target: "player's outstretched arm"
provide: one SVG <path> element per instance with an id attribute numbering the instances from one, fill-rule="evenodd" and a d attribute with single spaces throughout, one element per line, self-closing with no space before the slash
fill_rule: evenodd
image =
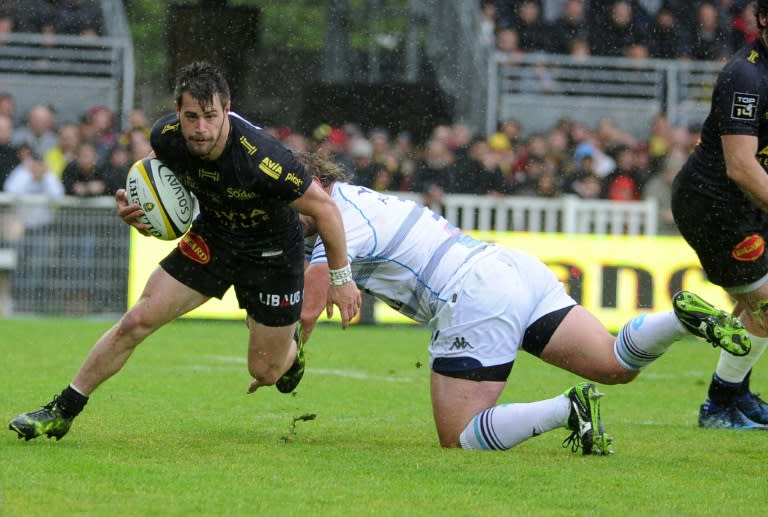
<path id="1" fill-rule="evenodd" d="M 298 212 L 313 218 L 317 227 L 317 231 L 325 246 L 329 269 L 330 285 L 327 298 L 326 311 L 329 318 L 333 315 L 333 305 L 339 307 L 342 323 L 342 328 L 346 329 L 352 319 L 357 313 L 361 304 L 361 295 L 352 279 L 347 256 L 346 238 L 344 232 L 344 228 L 340 212 L 330 196 L 317 184 L 313 182 L 304 194 L 290 204 Z"/>

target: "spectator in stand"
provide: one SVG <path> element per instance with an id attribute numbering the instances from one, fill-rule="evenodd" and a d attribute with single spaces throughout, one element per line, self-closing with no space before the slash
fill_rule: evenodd
<path id="1" fill-rule="evenodd" d="M 653 58 L 666 59 L 671 59 L 690 58 L 691 54 L 691 48 L 687 30 L 681 25 L 671 9 L 662 6 L 657 12 L 654 21 L 649 39 L 649 56 Z"/>
<path id="2" fill-rule="evenodd" d="M 132 156 L 128 148 L 121 145 L 116 145 L 111 150 L 103 167 L 103 175 L 106 185 L 104 194 L 112 196 L 115 195 L 118 189 L 126 189 L 126 184 L 127 174 L 134 161 L 131 160 Z"/>
<path id="3" fill-rule="evenodd" d="M 679 149 L 672 149 L 670 153 L 668 154 L 660 172 L 649 179 L 643 190 L 643 199 L 655 199 L 657 203 L 658 225 L 658 233 L 662 235 L 679 235 L 679 231 L 675 223 L 671 208 L 672 186 L 675 177 L 685 162 L 687 155 Z"/>
<path id="4" fill-rule="evenodd" d="M 625 145 L 620 145 L 610 150 L 616 163 L 616 168 L 602 180 L 602 187 L 601 198 L 616 201 L 635 201 L 642 199 L 642 191 L 644 180 L 642 173 L 635 168 L 634 163 L 634 158 L 632 149 Z"/>
<path id="5" fill-rule="evenodd" d="M 25 125 L 16 129 L 14 133 L 12 142 L 14 146 L 19 147 L 23 144 L 27 144 L 34 152 L 37 156 L 44 156 L 49 150 L 57 145 L 58 141 L 58 137 L 54 129 L 56 124 L 56 116 L 54 111 L 48 106 L 43 104 L 39 104 L 32 107 L 28 114 Z"/>
<path id="6" fill-rule="evenodd" d="M 118 144 L 128 148 L 131 144 L 131 136 L 134 131 L 138 131 L 143 132 L 148 139 L 150 135 L 151 128 L 145 112 L 139 108 L 134 108 L 129 114 L 125 130 L 121 134 L 118 139 Z"/>
<path id="7" fill-rule="evenodd" d="M 484 138 L 478 136 L 473 138 L 469 146 L 467 154 L 456 161 L 456 176 L 454 191 L 460 193 L 482 195 L 501 195 L 504 191 L 504 176 L 498 166 L 497 160 L 488 143 Z"/>
<path id="8" fill-rule="evenodd" d="M 480 0 L 481 15 L 480 18 L 480 32 L 483 43 L 489 47 L 493 47 L 495 43 L 495 34 L 497 25 L 496 8 L 496 0 Z"/>
<path id="9" fill-rule="evenodd" d="M 635 20 L 632 3 L 628 0 L 616 0 L 611 5 L 610 14 L 605 24 L 598 30 L 590 30 L 590 51 L 594 56 L 626 57 L 632 52 L 637 52 L 637 47 L 647 47 L 646 34 L 644 27 Z"/>
<path id="10" fill-rule="evenodd" d="M 445 194 L 453 192 L 454 181 L 456 174 L 454 156 L 448 146 L 439 139 L 432 138 L 426 142 L 423 159 L 418 163 L 410 187 L 411 191 L 422 193 L 424 204 L 429 206 L 443 201 Z"/>
<path id="11" fill-rule="evenodd" d="M 517 21 L 514 27 L 517 30 L 519 38 L 519 46 L 523 52 L 542 52 L 548 50 L 552 37 L 549 26 L 542 18 L 540 3 L 536 0 L 522 0 L 518 7 L 517 14 Z"/>
<path id="12" fill-rule="evenodd" d="M 692 39 L 691 54 L 693 59 L 700 60 L 714 60 L 721 61 L 727 59 L 733 51 L 730 47 L 731 39 L 730 34 L 726 32 L 720 24 L 720 15 L 716 5 L 707 1 L 703 1 L 699 5 L 696 11 L 696 16 L 697 22 Z"/>
<path id="13" fill-rule="evenodd" d="M 31 293 L 33 297 L 44 300 L 46 292 L 50 284 L 42 271 L 52 258 L 51 226 L 54 221 L 54 210 L 47 204 L 22 205 L 16 207 L 16 215 L 23 230 L 19 231 L 21 238 L 17 246 L 18 258 L 18 266 L 14 272 L 13 290 L 15 299 L 20 299 L 19 292 Z M 61 198 L 64 194 L 64 188 L 57 176 L 47 168 L 46 162 L 25 143 L 19 149 L 20 162 L 3 183 L 3 190 L 8 193 L 23 196 L 30 195 L 45 196 L 51 199 Z"/>
<path id="14" fill-rule="evenodd" d="M 516 27 L 519 22 L 518 14 L 519 8 L 523 1 L 524 0 L 496 0 L 496 5 L 497 27 L 500 29 L 504 29 Z"/>
<path id="15" fill-rule="evenodd" d="M 51 8 L 50 3 L 45 0 L 3 0 L 0 4 L 0 33 L 41 33 L 46 32 L 52 27 Z"/>
<path id="16" fill-rule="evenodd" d="M 519 35 L 516 29 L 511 28 L 502 28 L 497 31 L 496 38 L 496 49 L 495 56 L 498 62 L 507 65 L 515 65 L 519 62 L 523 52 L 519 45 Z"/>
<path id="17" fill-rule="evenodd" d="M 584 0 L 566 0 L 562 13 L 555 21 L 552 25 L 551 32 L 555 37 L 551 38 L 550 49 L 553 53 L 560 54 L 573 54 L 573 41 L 587 42 L 589 35 L 589 25 L 586 16 L 586 11 Z"/>
<path id="18" fill-rule="evenodd" d="M 58 130 L 58 143 L 45 154 L 44 158 L 51 171 L 61 178 L 66 165 L 75 159 L 77 149 L 80 143 L 80 134 L 79 125 L 72 123 L 65 123 L 60 126 Z"/>
<path id="19" fill-rule="evenodd" d="M 6 180 L 9 176 L 11 172 L 19 163 L 18 151 L 11 143 L 13 132 L 13 123 L 9 116 L 4 115 L 0 115 L 0 185 L 3 185 Z"/>
<path id="20" fill-rule="evenodd" d="M 135 130 L 130 133 L 130 141 L 127 147 L 130 151 L 130 162 L 133 163 L 144 158 L 150 154 L 152 150 L 149 138 L 143 130 Z"/>
<path id="21" fill-rule="evenodd" d="M 564 192 L 574 194 L 583 199 L 600 199 L 602 191 L 602 182 L 600 177 L 595 173 L 593 161 L 591 154 L 586 153 L 581 156 L 576 173 L 571 180 L 564 185 Z"/>
<path id="22" fill-rule="evenodd" d="M 8 92 L 0 92 L 0 116 L 6 116 L 10 118 L 13 123 L 15 128 L 17 123 L 16 116 L 17 116 L 16 109 L 16 103 L 14 98 L 12 94 Z"/>
<path id="23" fill-rule="evenodd" d="M 104 35 L 104 21 L 100 3 L 96 0 L 58 0 L 53 15 L 53 23 L 55 31 L 60 34 L 77 35 L 85 37 L 92 37 Z"/>
<path id="24" fill-rule="evenodd" d="M 79 146 L 77 150 L 75 159 L 66 166 L 63 172 L 62 179 L 65 189 L 67 195 L 83 197 L 87 197 L 107 195 L 107 183 L 104 175 L 104 171 L 98 160 L 98 154 L 96 146 L 91 141 L 83 141 Z"/>
<path id="25" fill-rule="evenodd" d="M 561 191 L 554 172 L 548 168 L 544 158 L 536 154 L 532 154 L 527 157 L 523 166 L 522 174 L 518 174 L 517 183 L 511 194 L 521 196 L 556 197 L 560 195 Z"/>
<path id="26" fill-rule="evenodd" d="M 372 145 L 365 137 L 357 136 L 351 142 L 349 148 L 353 166 L 347 171 L 353 179 L 355 184 L 372 188 L 375 167 L 372 158 L 373 150 Z"/>
<path id="27" fill-rule="evenodd" d="M 104 164 L 112 148 L 118 143 L 119 136 L 116 126 L 115 116 L 111 110 L 105 106 L 99 105 L 91 107 L 88 111 L 88 114 L 93 125 L 93 133 L 89 136 L 88 140 L 96 146 L 99 163 Z"/>
<path id="28" fill-rule="evenodd" d="M 732 19 L 731 36 L 731 47 L 734 51 L 739 49 L 743 46 L 751 43 L 760 36 L 760 30 L 754 15 L 754 5 L 751 0 L 750 2 L 745 2 Z"/>
<path id="29" fill-rule="evenodd" d="M 493 158 L 493 161 L 499 169 L 503 178 L 503 184 L 501 192 L 505 194 L 509 194 L 513 192 L 517 182 L 517 172 L 514 167 L 517 161 L 517 152 L 507 135 L 500 131 L 490 136 L 487 141 L 489 150 Z"/>
<path id="30" fill-rule="evenodd" d="M 385 156 L 389 153 L 391 146 L 390 134 L 385 128 L 372 128 L 369 133 L 368 138 L 372 146 L 372 161 L 382 163 L 385 161 Z"/>

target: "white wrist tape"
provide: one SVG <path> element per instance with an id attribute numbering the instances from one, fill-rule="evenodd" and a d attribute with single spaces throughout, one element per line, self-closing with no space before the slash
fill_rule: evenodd
<path id="1" fill-rule="evenodd" d="M 329 269 L 330 279 L 330 284 L 335 286 L 339 286 L 347 283 L 353 280 L 352 276 L 351 267 L 348 263 L 347 265 L 339 269 Z"/>

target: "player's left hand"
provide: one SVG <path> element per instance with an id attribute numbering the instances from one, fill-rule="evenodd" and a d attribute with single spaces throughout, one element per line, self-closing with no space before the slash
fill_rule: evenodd
<path id="1" fill-rule="evenodd" d="M 333 317 L 333 306 L 336 305 L 339 309 L 342 322 L 342 329 L 348 328 L 350 321 L 359 311 L 361 304 L 361 295 L 356 285 L 352 280 L 342 285 L 331 285 L 328 292 L 328 298 L 326 308 L 326 313 L 328 318 Z"/>
<path id="2" fill-rule="evenodd" d="M 116 208 L 117 213 L 125 223 L 137 229 L 142 234 L 146 236 L 150 235 L 149 230 L 150 226 L 139 221 L 139 218 L 145 213 L 138 204 L 129 204 L 126 191 L 125 189 L 118 189 L 115 194 Z"/>

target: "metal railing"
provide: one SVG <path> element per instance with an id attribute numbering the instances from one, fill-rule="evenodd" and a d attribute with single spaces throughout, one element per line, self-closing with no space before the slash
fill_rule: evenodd
<path id="1" fill-rule="evenodd" d="M 673 124 L 685 126 L 702 122 L 708 111 L 711 91 L 722 64 L 714 62 L 649 59 L 641 60 L 592 56 L 581 60 L 568 56 L 541 54 L 523 54 L 511 61 L 497 52 L 489 62 L 486 130 L 489 135 L 495 131 L 501 121 L 512 118 L 521 121 L 526 132 L 543 132 L 549 130 L 559 118 L 567 117 L 594 127 L 602 118 L 610 117 L 623 128 L 641 138 L 647 137 L 654 117 L 663 112 Z"/>

